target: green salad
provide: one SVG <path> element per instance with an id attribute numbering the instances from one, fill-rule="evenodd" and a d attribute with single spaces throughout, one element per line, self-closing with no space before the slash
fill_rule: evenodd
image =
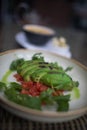
<path id="1" fill-rule="evenodd" d="M 55 103 L 57 107 L 56 110 L 57 111 L 68 111 L 69 109 L 69 102 L 71 101 L 71 97 L 72 93 L 73 93 L 75 99 L 80 97 L 79 87 L 79 83 L 78 81 L 74 81 L 70 75 L 67 72 L 72 70 L 72 67 L 68 67 L 65 69 L 56 62 L 49 62 L 45 61 L 45 60 L 41 53 L 35 53 L 31 58 L 30 60 L 26 60 L 23 58 L 18 58 L 11 62 L 9 69 L 2 78 L 0 82 L 0 91 L 4 92 L 4 94 L 9 100 L 14 102 L 20 105 L 26 106 L 26 107 L 39 110 L 42 110 L 42 106 L 54 105 Z M 17 82 L 10 82 L 9 83 L 8 78 L 12 73 Z M 13 74 L 14 72 L 15 74 L 15 75 Z"/>

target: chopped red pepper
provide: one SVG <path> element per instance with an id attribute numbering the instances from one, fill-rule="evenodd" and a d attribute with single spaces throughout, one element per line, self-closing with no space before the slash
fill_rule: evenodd
<path id="1" fill-rule="evenodd" d="M 20 82 L 22 86 L 21 94 L 25 94 L 33 96 L 39 96 L 41 92 L 42 92 L 48 89 L 48 87 L 47 86 L 42 84 L 42 83 L 30 81 L 24 81 L 22 77 L 23 76 L 18 75 L 20 74 L 15 74 L 14 76 L 18 82 Z M 55 90 L 57 91 L 53 92 L 53 96 L 62 95 L 63 94 L 63 90 Z"/>

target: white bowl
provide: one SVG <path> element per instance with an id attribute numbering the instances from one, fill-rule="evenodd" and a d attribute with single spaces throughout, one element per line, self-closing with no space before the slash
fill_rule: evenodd
<path id="1" fill-rule="evenodd" d="M 63 56 L 58 56 L 58 54 L 55 54 L 50 52 L 39 50 L 28 50 L 22 49 L 24 50 L 19 49 L 17 50 L 12 50 L 4 52 L 0 54 L 0 80 L 9 68 L 10 63 L 15 59 L 18 57 L 20 58 L 22 57 L 26 59 L 30 59 L 32 55 L 38 52 L 42 52 L 43 56 L 44 56 L 46 61 L 51 62 L 57 62 L 62 66 L 65 68 L 69 66 L 72 66 L 73 68 L 73 70 L 68 73 L 72 76 L 72 77 L 74 80 L 78 80 L 80 85 L 79 84 L 80 94 L 80 98 L 76 100 L 71 101 L 70 104 L 70 108 L 68 112 L 59 112 L 46 110 L 42 111 L 37 110 L 33 110 L 23 106 L 21 106 L 15 103 L 10 101 L 0 92 L 0 106 L 1 104 L 4 108 L 13 113 L 24 118 L 29 119 L 36 121 L 47 122 L 59 122 L 68 121 L 77 118 L 81 116 L 87 112 L 87 100 L 86 102 L 87 96 L 87 67 L 84 66 L 76 61 L 67 58 L 61 57 Z M 11 81 L 14 79 L 9 78 L 9 81 Z"/>

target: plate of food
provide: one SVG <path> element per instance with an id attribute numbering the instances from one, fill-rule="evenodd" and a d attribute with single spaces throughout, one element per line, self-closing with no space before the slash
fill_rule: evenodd
<path id="1" fill-rule="evenodd" d="M 54 53 L 42 50 L 33 50 L 19 49 L 15 49 L 17 50 L 12 50 L 0 53 L 0 101 L 0 105 L 12 113 L 22 117 L 26 119 L 43 122 L 62 122 L 67 121 L 78 118 L 87 112 L 87 104 L 86 100 L 87 96 L 87 67 L 84 66 L 75 60 L 69 59 Z"/>

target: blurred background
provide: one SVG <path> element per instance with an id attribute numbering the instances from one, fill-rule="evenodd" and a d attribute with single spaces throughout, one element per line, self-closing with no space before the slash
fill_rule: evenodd
<path id="1" fill-rule="evenodd" d="M 0 0 L 0 51 L 4 51 L 10 49 L 19 48 L 23 48 L 15 42 L 15 35 L 20 31 L 22 26 L 25 24 L 36 24 L 43 25 L 51 27 L 56 30 L 58 38 L 60 36 L 66 37 L 67 42 L 70 46 L 71 51 L 72 53 L 72 57 L 78 60 L 84 64 L 87 65 L 87 0 Z"/>

